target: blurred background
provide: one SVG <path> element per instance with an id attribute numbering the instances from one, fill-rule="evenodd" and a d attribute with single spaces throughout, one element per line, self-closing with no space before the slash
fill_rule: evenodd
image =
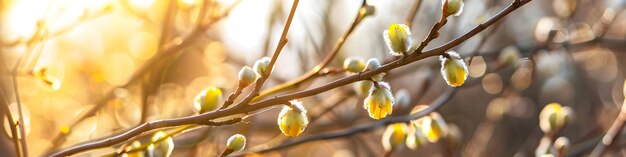
<path id="1" fill-rule="evenodd" d="M 58 0 L 0 0 L 0 43 L 2 103 L 8 106 L 0 108 L 4 127 L 0 142 L 0 156 L 17 156 L 13 144 L 8 113 L 12 119 L 18 120 L 18 103 L 21 107 L 29 156 L 43 156 L 53 151 L 84 142 L 117 134 L 149 121 L 194 115 L 193 98 L 203 89 L 210 86 L 221 87 L 225 97 L 236 88 L 238 70 L 265 56 L 272 56 L 293 0 Z M 493 26 L 453 49 L 467 60 L 476 53 L 469 68 L 469 78 L 448 103 L 437 110 L 450 125 L 458 126 L 457 138 L 427 144 L 416 150 L 403 148 L 390 156 L 533 156 L 544 134 L 539 127 L 539 113 L 546 104 L 556 102 L 573 109 L 575 117 L 558 135 L 568 138 L 572 146 L 569 152 L 576 156 L 587 154 L 615 120 L 624 101 L 625 87 L 626 20 L 623 0 L 535 0 L 515 11 Z M 288 34 L 289 42 L 283 50 L 264 89 L 295 79 L 314 68 L 331 50 L 339 38 L 347 31 L 360 8 L 362 0 L 301 0 Z M 421 41 L 441 15 L 441 1 L 406 0 L 402 1 L 367 0 L 367 4 L 375 7 L 375 14 L 365 18 L 355 28 L 328 67 L 341 68 L 345 57 L 377 58 L 382 61 L 394 59 L 388 52 L 382 33 L 392 23 L 405 23 L 417 1 L 421 3 L 411 23 L 411 31 L 414 42 Z M 275 124 L 280 107 L 273 107 L 251 115 L 240 124 L 218 127 L 201 127 L 174 137 L 175 148 L 172 156 L 215 156 L 221 152 L 228 137 L 238 132 L 248 138 L 247 149 L 254 150 L 277 145 L 287 140 Z M 302 99 L 312 122 L 301 136 L 313 136 L 375 122 L 362 107 L 363 96 L 356 95 L 351 84 L 314 96 Z M 410 106 L 398 106 L 392 116 L 406 115 L 412 106 L 431 103 L 449 87 L 441 77 L 438 57 L 432 57 L 390 71 L 384 80 L 390 83 L 393 94 L 404 88 L 410 95 Z M 380 140 L 385 126 L 370 131 L 335 139 L 311 142 L 262 154 L 266 156 L 331 156 L 335 157 L 380 156 L 385 153 Z M 429 44 L 426 50 L 439 46 L 463 34 L 491 17 L 510 4 L 512 0 L 466 0 L 461 16 L 449 18 L 439 37 Z M 318 78 L 296 89 L 273 94 L 280 95 L 319 86 L 348 75 L 342 72 Z M 623 141 L 619 140 L 607 151 L 606 156 L 624 156 Z M 120 145 L 86 152 L 78 156 L 97 156 L 115 151 Z"/>

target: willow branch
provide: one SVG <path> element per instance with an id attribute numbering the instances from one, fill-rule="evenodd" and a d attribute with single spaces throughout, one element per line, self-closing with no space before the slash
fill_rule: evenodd
<path id="1" fill-rule="evenodd" d="M 244 84 L 240 80 L 237 87 L 235 91 L 230 94 L 227 99 L 224 103 L 220 109 L 224 109 L 228 107 L 232 104 L 233 104 L 235 99 L 242 93 L 243 88 L 245 88 Z"/>
<path id="2" fill-rule="evenodd" d="M 260 90 L 266 80 L 271 74 L 274 68 L 274 66 L 282 50 L 288 41 L 287 36 L 287 34 L 291 25 L 299 0 L 294 0 L 289 14 L 278 44 L 272 57 L 268 65 L 267 69 L 256 82 L 253 91 L 248 94 L 240 104 L 247 104 L 260 94 Z"/>
<path id="3" fill-rule="evenodd" d="M 259 150 L 255 150 L 244 153 L 237 155 L 242 155 L 252 153 L 263 153 L 277 150 L 315 141 L 332 139 L 351 136 L 351 135 L 361 133 L 368 132 L 378 128 L 383 127 L 390 124 L 402 122 L 406 122 L 417 119 L 426 115 L 434 111 L 445 104 L 451 99 L 455 92 L 455 88 L 451 88 L 445 92 L 430 105 L 425 109 L 415 113 L 407 115 L 389 118 L 366 124 L 362 124 L 351 128 L 333 132 L 310 136 L 298 138 L 286 143 L 281 144 L 273 147 Z"/>
<path id="4" fill-rule="evenodd" d="M 301 84 L 316 77 L 322 69 L 326 67 L 334 58 L 337 54 L 345 42 L 345 41 L 352 33 L 356 27 L 362 20 L 365 16 L 365 10 L 366 4 L 364 0 L 356 16 L 348 29 L 337 41 L 334 46 L 323 60 L 310 71 L 296 79 L 279 85 L 273 87 L 262 92 L 258 97 L 252 100 L 259 100 L 265 97 L 278 92 L 288 89 L 297 87 Z"/>
<path id="5" fill-rule="evenodd" d="M 426 38 L 423 40 L 415 51 L 416 52 L 420 52 L 434 39 L 439 37 L 439 32 L 438 32 L 447 22 L 447 16 L 442 15 L 439 20 L 439 21 L 434 24 L 431 29 Z"/>
<path id="6" fill-rule="evenodd" d="M 210 126 L 220 126 L 231 125 L 236 123 L 241 122 L 242 118 L 241 117 L 238 117 L 230 119 L 223 121 L 211 121 L 199 122 L 198 125 L 194 125 L 189 125 L 185 127 L 176 129 L 172 131 L 167 133 L 168 136 L 173 137 L 187 130 L 198 126 L 199 125 Z M 145 144 L 130 150 L 126 150 L 124 149 L 126 146 L 121 147 L 123 150 L 116 152 L 111 153 L 116 155 L 114 156 L 119 156 L 125 153 L 133 153 L 139 151 L 146 150 L 150 145 L 154 143 L 158 143 L 161 141 L 167 139 L 165 138 L 161 138 L 160 140 L 154 141 Z M 151 137 L 149 136 L 144 136 L 146 137 L 142 137 L 142 138 Z M 139 138 L 134 139 L 138 141 Z M 146 135 L 150 135 L 152 134 L 148 134 Z M 136 136 L 139 137 L 141 136 Z"/>
<path id="7" fill-rule="evenodd" d="M 340 79 L 333 81 L 319 87 L 314 88 L 280 96 L 258 102 L 248 105 L 241 105 L 241 102 L 233 107 L 222 110 L 204 113 L 203 114 L 184 117 L 154 121 L 142 124 L 130 130 L 115 136 L 101 140 L 74 146 L 56 153 L 51 156 L 66 156 L 81 152 L 88 150 L 104 147 L 123 142 L 135 136 L 147 131 L 160 128 L 184 125 L 200 121 L 210 120 L 231 115 L 248 113 L 272 106 L 286 103 L 290 100 L 306 97 L 322 93 L 354 82 L 368 79 L 377 74 L 391 70 L 408 64 L 426 58 L 441 55 L 447 50 L 458 45 L 484 30 L 485 29 L 531 0 L 525 0 L 523 1 L 516 1 L 512 3 L 500 12 L 488 20 L 469 31 L 465 34 L 445 44 L 431 50 L 421 53 L 413 53 L 403 58 L 398 59 L 390 63 L 384 65 L 379 68 L 344 77 Z"/>

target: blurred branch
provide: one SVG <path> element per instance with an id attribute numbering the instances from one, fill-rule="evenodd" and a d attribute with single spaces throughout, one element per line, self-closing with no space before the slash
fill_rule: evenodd
<path id="1" fill-rule="evenodd" d="M 17 79 L 18 69 L 22 59 L 22 57 L 19 57 L 12 70 L 12 75 L 11 75 L 13 87 L 13 90 L 18 111 L 19 119 L 17 123 L 17 125 L 19 129 L 19 137 L 21 145 L 22 155 L 24 157 L 28 157 L 28 150 L 26 138 L 26 134 L 25 130 L 23 113 L 20 96 L 19 95 L 19 91 Z"/>
<path id="2" fill-rule="evenodd" d="M 269 50 L 270 43 L 272 36 L 272 32 L 274 25 L 278 18 L 283 18 L 284 14 L 282 12 L 283 8 L 282 5 L 278 4 L 282 1 L 273 1 L 269 19 L 266 30 L 267 34 L 266 34 L 262 50 L 261 54 L 264 56 L 269 56 L 270 51 Z"/>
<path id="3" fill-rule="evenodd" d="M 177 7 L 176 1 L 170 1 L 167 5 L 166 11 L 164 13 L 164 17 L 161 28 L 160 37 L 158 44 L 160 46 L 164 45 L 169 39 L 170 30 L 172 30 L 170 28 L 173 22 L 171 21 L 175 20 L 176 12 L 174 11 L 178 8 Z M 207 6 L 203 4 L 203 5 L 201 10 L 205 10 Z M 203 13 L 201 12 L 198 16 L 200 17 Z"/>
<path id="4" fill-rule="evenodd" d="M 351 128 L 333 132 L 310 136 L 305 137 L 297 138 L 286 143 L 281 144 L 277 146 L 259 150 L 254 150 L 234 155 L 237 156 L 242 156 L 246 154 L 255 153 L 263 153 L 282 149 L 290 147 L 309 142 L 345 137 L 360 133 L 371 131 L 378 128 L 394 123 L 403 122 L 407 122 L 424 116 L 434 111 L 448 102 L 452 97 L 457 90 L 455 88 L 451 88 L 446 91 L 437 99 L 433 102 L 426 108 L 416 113 L 403 116 L 388 118 L 371 123 L 358 125 Z"/>
<path id="5" fill-rule="evenodd" d="M 190 34 L 180 41 L 172 41 L 168 43 L 161 46 L 155 56 L 146 61 L 140 68 L 133 73 L 128 81 L 121 86 L 115 87 L 111 90 L 105 95 L 97 100 L 95 106 L 70 123 L 68 127 L 71 129 L 84 120 L 92 116 L 103 107 L 106 105 L 109 98 L 114 97 L 113 93 L 114 89 L 119 88 L 126 88 L 133 84 L 140 79 L 147 73 L 152 69 L 152 67 L 162 60 L 171 55 L 178 54 L 179 52 L 193 43 L 209 28 L 222 19 L 228 15 L 228 13 L 239 3 L 235 3 L 228 8 L 224 13 L 215 17 L 210 21 L 201 23 L 190 32 Z M 60 132 L 59 131 L 52 141 L 52 145 L 48 152 L 53 150 L 61 146 L 61 144 L 65 142 L 65 138 L 71 134 L 71 131 L 67 133 Z"/>
<path id="6" fill-rule="evenodd" d="M 592 157 L 597 157 L 602 156 L 602 155 L 606 150 L 609 147 L 615 143 L 619 136 L 619 134 L 624 127 L 626 123 L 626 111 L 622 110 L 621 110 L 617 117 L 607 132 L 603 137 L 601 141 L 596 146 L 589 156 Z"/>
<path id="7" fill-rule="evenodd" d="M 408 14 L 406 21 L 405 19 L 405 24 L 410 28 L 412 28 L 413 20 L 414 20 L 417 13 L 421 5 L 422 0 L 415 0 L 415 1 L 410 11 L 409 12 L 409 16 Z"/>
<path id="8" fill-rule="evenodd" d="M 339 106 L 349 99 L 353 94 L 354 96 L 354 92 L 350 92 L 350 93 L 343 96 L 334 102 L 329 105 L 323 105 L 325 106 L 329 106 L 324 109 L 324 110 L 320 112 L 316 115 L 312 116 L 309 117 L 309 123 L 311 124 L 317 121 L 318 120 L 327 113 L 331 112 L 334 108 Z"/>
<path id="9" fill-rule="evenodd" d="M 447 50 L 458 45 L 484 30 L 485 29 L 531 0 L 516 0 L 500 12 L 488 20 L 474 28 L 465 34 L 445 44 L 431 50 L 421 53 L 414 52 L 407 56 L 399 59 L 375 69 L 344 77 L 321 86 L 314 88 L 280 96 L 247 105 L 242 101 L 233 107 L 222 110 L 184 117 L 154 121 L 142 124 L 128 131 L 110 138 L 74 146 L 55 153 L 51 156 L 66 156 L 89 150 L 108 146 L 125 141 L 135 136 L 147 131 L 160 128 L 176 126 L 195 123 L 201 121 L 206 121 L 222 117 L 239 114 L 245 114 L 272 106 L 283 104 L 290 100 L 311 96 L 331 90 L 357 81 L 369 79 L 373 76 L 408 64 L 425 58 L 442 55 Z M 407 121 L 421 116 L 417 114 L 413 116 L 394 118 L 390 120 L 384 120 L 378 123 L 385 123 Z M 424 112 L 417 112 L 423 114 L 429 110 L 425 108 Z"/>
<path id="10" fill-rule="evenodd" d="M 599 21 L 603 24 L 602 31 L 598 37 L 604 37 L 612 25 L 615 23 L 616 19 L 626 11 L 623 7 L 620 7 L 616 13 L 616 14 L 611 17 L 608 21 L 601 20 Z M 606 12 L 608 9 L 604 11 Z"/>
<path id="11" fill-rule="evenodd" d="M 583 141 L 578 144 L 573 146 L 570 150 L 571 151 L 566 152 L 565 157 L 571 157 L 580 156 L 588 152 L 593 150 L 598 143 L 601 143 L 604 136 L 602 135 L 595 137 L 589 139 L 585 141 Z M 626 131 L 622 131 L 618 136 L 622 137 L 626 136 Z"/>
<path id="12" fill-rule="evenodd" d="M 615 143 L 614 141 L 618 140 L 621 132 L 626 123 L 626 112 L 622 108 L 609 129 L 599 142 L 597 144 L 589 156 L 592 157 L 597 157 L 601 156 L 605 153 L 606 149 Z M 619 16 L 624 12 L 624 8 L 620 8 L 617 14 L 611 17 L 608 21 L 604 22 L 601 20 L 603 27 L 602 31 L 597 39 L 604 37 L 608 31 L 611 25 L 612 26 L 615 21 L 615 19 Z"/>
<path id="13" fill-rule="evenodd" d="M 177 9 L 177 5 L 175 1 L 169 1 L 166 6 L 166 10 L 163 15 L 164 18 L 162 23 L 160 35 L 158 43 L 159 46 L 162 46 L 165 42 L 169 40 L 169 36 L 171 28 L 171 24 L 174 19 L 175 21 L 176 14 L 175 10 Z M 149 107 L 150 103 L 148 99 L 151 94 L 150 90 L 154 89 L 154 86 L 158 86 L 158 81 L 155 81 L 155 79 L 147 79 L 142 85 L 142 94 L 141 98 L 143 102 L 141 109 L 141 114 L 139 123 L 145 123 L 149 115 Z"/>
<path id="14" fill-rule="evenodd" d="M 498 22 L 500 23 L 495 24 L 490 32 L 481 39 L 478 45 L 474 50 L 468 62 L 468 66 L 470 66 L 472 63 L 474 57 L 480 55 L 480 51 L 481 49 L 490 37 L 492 37 L 498 29 L 502 22 Z"/>
<path id="15" fill-rule="evenodd" d="M 9 105 L 10 105 L 8 97 L 5 94 L 4 89 L 0 89 L 0 94 L 2 97 L 2 102 L 3 110 L 5 111 L 5 115 L 7 119 L 10 129 L 11 136 L 12 142 L 14 146 L 15 152 L 19 157 L 23 157 L 22 152 L 20 152 L 20 148 L 18 138 L 17 127 L 14 120 L 11 112 L 10 111 Z M 3 64 L 7 64 L 3 62 L 5 61 L 3 60 L 2 60 Z M 4 82 L 3 80 L 0 82 Z"/>
<path id="16" fill-rule="evenodd" d="M 363 11 L 367 5 L 365 0 L 363 0 L 360 8 L 356 16 L 348 29 L 337 41 L 334 46 L 327 55 L 322 62 L 315 66 L 312 70 L 296 79 L 279 85 L 273 87 L 262 92 L 258 97 L 252 100 L 259 100 L 265 97 L 278 92 L 288 89 L 296 88 L 303 83 L 316 77 L 316 75 L 332 61 L 343 45 L 345 41 L 354 30 L 356 27 L 362 20 L 365 16 L 365 11 Z"/>
<path id="17" fill-rule="evenodd" d="M 70 23 L 55 31 L 48 33 L 47 34 L 46 39 L 49 39 L 60 36 L 72 30 L 76 27 L 91 20 L 97 19 L 98 18 L 107 13 L 109 13 L 113 10 L 111 5 L 108 5 L 97 11 L 92 14 L 87 14 L 89 13 L 86 9 L 83 13 L 77 20 Z M 6 42 L 0 42 L 2 46 L 10 47 L 14 47 L 22 44 L 26 44 L 28 45 L 32 44 L 36 41 L 42 37 L 40 33 L 36 33 L 27 39 L 25 39 L 21 38 L 14 41 L 9 42 L 5 43 Z"/>
<path id="18" fill-rule="evenodd" d="M 4 88 L 0 88 L 0 94 L 2 103 L 0 104 L 3 108 L 4 112 L 4 114 L 9 122 L 10 131 L 11 135 L 12 142 L 15 150 L 15 155 L 16 153 L 18 157 L 22 157 L 19 144 L 16 125 L 9 107 L 10 103 L 8 98 L 9 96 L 5 94 Z M 7 64 L 2 52 L 4 48 L 4 45 L 0 45 L 0 62 L 1 62 L 3 66 L 0 70 L 0 74 L 4 74 L 5 73 L 9 74 L 11 72 L 9 72 Z M 0 77 L 0 85 L 4 87 L 5 86 L 5 82 L 4 77 Z M 0 21 L 1 21 L 5 20 L 3 19 L 4 15 L 0 11 Z M 0 4 L 0 8 L 1 8 L 5 7 L 4 6 L 1 1 Z M 2 43 L 2 38 L 0 38 L 0 43 Z M 2 28 L 1 25 L 0 28 Z"/>

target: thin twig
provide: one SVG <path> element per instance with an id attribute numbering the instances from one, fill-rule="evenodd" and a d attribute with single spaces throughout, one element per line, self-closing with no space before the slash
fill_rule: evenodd
<path id="1" fill-rule="evenodd" d="M 20 99 L 17 78 L 18 68 L 22 59 L 20 56 L 15 64 L 15 65 L 12 71 L 12 79 L 14 94 L 16 101 L 18 112 L 19 118 L 18 125 L 20 134 L 19 135 L 20 143 L 21 141 L 22 155 L 24 157 L 28 157 L 28 148 L 27 146 L 24 122 L 23 112 Z"/>
<path id="2" fill-rule="evenodd" d="M 161 46 L 166 43 L 169 39 L 169 36 L 171 28 L 171 24 L 174 19 L 175 19 L 176 15 L 175 9 L 176 10 L 177 9 L 177 5 L 175 1 L 169 1 L 169 2 L 166 7 L 166 10 L 163 15 L 164 17 L 161 27 L 161 33 L 159 38 L 158 45 Z M 146 83 L 142 84 L 142 94 L 141 98 L 143 101 L 141 109 L 141 114 L 139 123 L 144 123 L 147 121 L 149 114 L 149 105 L 151 104 L 148 99 L 149 95 L 152 94 L 147 91 L 151 89 L 149 86 L 153 84 L 151 83 Z M 154 84 L 159 84 L 155 82 L 157 81 L 152 81 L 155 79 L 151 79 L 151 80 L 146 82 L 154 82 Z"/>
<path id="3" fill-rule="evenodd" d="M 266 70 L 256 82 L 253 91 L 248 94 L 241 102 L 240 104 L 247 104 L 260 94 L 260 90 L 266 80 L 271 74 L 274 68 L 274 66 L 282 50 L 287 43 L 288 42 L 287 35 L 288 32 L 292 22 L 299 0 L 294 0 L 287 20 L 277 46 L 270 61 Z"/>
<path id="4" fill-rule="evenodd" d="M 614 144 L 617 139 L 619 134 L 624 127 L 626 123 L 626 111 L 622 110 L 616 118 L 615 120 L 607 132 L 603 137 L 601 141 L 597 144 L 593 151 L 591 152 L 590 157 L 598 157 L 602 155 L 606 150 L 609 147 L 613 144 Z"/>
<path id="5" fill-rule="evenodd" d="M 175 9 L 176 11 L 177 7 L 176 1 L 169 1 L 169 4 L 168 2 L 166 10 L 164 13 L 164 17 L 161 28 L 160 37 L 158 44 L 160 46 L 165 44 L 169 39 L 169 34 L 171 29 L 170 29 L 172 21 L 175 19 L 176 14 Z M 198 13 L 201 14 L 198 16 L 202 15 L 202 13 Z M 201 7 L 205 7 L 204 5 Z"/>
<path id="6" fill-rule="evenodd" d="M 0 94 L 2 102 L 1 107 L 2 105 L 5 112 L 4 112 L 6 117 L 9 122 L 10 132 L 11 130 L 11 136 L 12 142 L 14 146 L 15 152 L 17 156 L 22 157 L 22 155 L 20 151 L 20 149 L 15 121 L 9 107 L 10 103 L 9 104 L 8 94 L 7 96 L 5 92 L 3 87 L 2 90 L 1 88 L 0 90 Z M 9 73 L 8 68 L 6 61 L 3 56 L 4 55 L 0 55 L 0 63 L 1 61 L 3 66 L 0 70 L 1 73 Z M 3 86 L 5 82 L 4 77 L 0 77 L 0 83 Z M 2 51 L 4 47 L 3 45 L 0 45 L 0 54 L 3 54 Z M 0 20 L 3 20 L 2 15 L 0 12 Z M 2 43 L 2 38 L 0 38 L 0 43 Z M 0 8 L 2 8 L 1 3 L 0 1 Z"/>
<path id="7" fill-rule="evenodd" d="M 421 6 L 422 0 L 415 0 L 415 1 L 410 11 L 409 12 L 409 16 L 408 14 L 406 21 L 405 19 L 405 24 L 410 28 L 412 28 L 412 25 L 416 15 L 419 10 L 420 6 Z"/>
<path id="8" fill-rule="evenodd" d="M 447 22 L 447 16 L 442 15 L 439 20 L 439 21 L 434 24 L 431 29 L 426 38 L 423 40 L 415 51 L 416 52 L 420 52 L 433 40 L 439 37 L 439 32 L 438 32 Z"/>
<path id="9" fill-rule="evenodd" d="M 470 66 L 471 65 L 474 58 L 476 56 L 480 55 L 480 51 L 482 48 L 486 43 L 490 37 L 492 37 L 498 29 L 502 22 L 502 21 L 494 25 L 492 29 L 487 35 L 482 38 L 478 45 L 474 50 L 468 62 L 468 66 Z"/>
<path id="10" fill-rule="evenodd" d="M 354 95 L 353 94 L 349 94 L 341 98 L 335 102 L 333 102 L 330 106 L 325 108 L 324 110 L 320 112 L 316 115 L 309 118 L 309 123 L 311 123 L 311 124 L 317 121 L 318 120 L 327 113 L 331 112 L 334 108 L 339 106 L 349 99 L 350 97 L 350 95 Z"/>
<path id="11" fill-rule="evenodd" d="M 235 91 L 229 95 L 227 99 L 224 103 L 220 109 L 224 109 L 228 107 L 232 104 L 233 104 L 235 99 L 242 93 L 243 88 L 245 88 L 243 84 L 240 79 L 237 87 Z"/>
<path id="12" fill-rule="evenodd" d="M 297 87 L 301 84 L 309 80 L 311 80 L 324 68 L 331 62 L 338 53 L 341 47 L 342 47 L 346 40 L 354 30 L 359 23 L 361 22 L 365 15 L 365 11 L 362 11 L 366 6 L 365 0 L 364 0 L 356 16 L 348 29 L 337 41 L 334 46 L 323 60 L 322 62 L 317 65 L 310 71 L 296 79 L 279 85 L 273 87 L 269 89 L 263 91 L 260 95 L 252 100 L 259 100 L 265 97 L 278 92 L 288 89 Z"/>
<path id="13" fill-rule="evenodd" d="M 172 137 L 187 130 L 198 126 L 199 125 L 210 126 L 220 126 L 231 125 L 239 122 L 243 119 L 241 117 L 237 117 L 228 120 L 216 122 L 215 121 L 211 121 L 201 122 L 196 125 L 188 125 L 187 127 L 179 128 L 167 133 L 168 136 Z M 162 140 L 164 140 L 167 138 L 161 138 L 160 140 L 154 141 L 151 142 L 135 148 L 130 150 L 125 150 L 117 152 L 115 152 L 115 155 L 120 155 L 126 153 L 131 153 L 139 151 L 144 150 L 149 147 L 150 144 L 154 143 L 158 143 Z"/>
<path id="14" fill-rule="evenodd" d="M 10 127 L 12 143 L 13 143 L 15 149 L 15 153 L 20 157 L 22 157 L 22 155 L 20 151 L 20 148 L 18 138 L 17 127 L 14 120 L 11 112 L 10 111 L 9 105 L 11 105 L 7 102 L 9 101 L 3 89 L 0 89 L 0 94 L 2 97 L 2 103 L 5 105 L 1 105 L 5 111 L 5 117 L 6 115 L 8 122 L 9 120 L 9 127 Z"/>
<path id="15" fill-rule="evenodd" d="M 210 120 L 231 115 L 248 113 L 272 106 L 286 103 L 290 100 L 297 99 L 314 95 L 358 81 L 367 79 L 373 76 L 408 64 L 428 57 L 438 56 L 442 54 L 447 50 L 460 44 L 479 33 L 485 29 L 531 0 L 525 0 L 523 1 L 516 1 L 512 3 L 500 12 L 488 20 L 469 31 L 465 34 L 443 45 L 423 53 L 413 53 L 403 58 L 398 59 L 390 63 L 384 65 L 376 69 L 363 72 L 345 77 L 315 88 L 275 97 L 248 105 L 244 105 L 239 104 L 227 109 L 190 116 L 177 118 L 161 120 L 145 123 L 121 134 L 105 139 L 78 145 L 57 152 L 51 156 L 66 156 L 92 149 L 104 147 L 123 142 L 132 137 L 147 131 L 159 128 L 184 125 L 200 121 Z M 418 117 L 408 117 L 413 119 Z M 388 121 L 396 122 L 391 120 Z"/>

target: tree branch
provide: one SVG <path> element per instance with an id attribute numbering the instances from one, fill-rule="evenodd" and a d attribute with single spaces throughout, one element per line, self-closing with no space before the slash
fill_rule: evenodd
<path id="1" fill-rule="evenodd" d="M 267 78 L 270 76 L 274 68 L 274 66 L 282 50 L 287 43 L 288 42 L 287 35 L 288 32 L 292 22 L 299 0 L 294 0 L 289 14 L 281 36 L 279 42 L 271 59 L 266 70 L 256 82 L 253 91 L 248 94 L 239 104 L 247 104 L 251 101 L 256 97 L 259 96 L 259 92 Z"/>
<path id="2" fill-rule="evenodd" d="M 269 89 L 263 91 L 260 95 L 252 100 L 259 100 L 265 97 L 278 92 L 288 89 L 297 87 L 301 84 L 305 82 L 313 79 L 319 74 L 320 70 L 324 68 L 332 61 L 343 45 L 345 41 L 350 35 L 365 16 L 365 12 L 361 10 L 366 8 L 366 1 L 364 0 L 356 16 L 348 29 L 337 41 L 334 46 L 329 52 L 322 62 L 317 65 L 310 71 L 296 79 L 279 85 L 273 87 Z"/>
<path id="3" fill-rule="evenodd" d="M 132 137 L 147 131 L 159 128 L 177 126 L 188 124 L 197 121 L 211 120 L 217 118 L 238 114 L 243 114 L 259 110 L 271 106 L 283 104 L 290 100 L 311 96 L 358 81 L 367 79 L 373 76 L 408 64 L 428 57 L 437 56 L 442 54 L 447 50 L 458 45 L 472 37 L 485 29 L 531 0 L 526 0 L 522 1 L 515 1 L 493 17 L 481 24 L 477 26 L 465 34 L 449 42 L 434 49 L 421 53 L 413 53 L 403 58 L 398 59 L 379 68 L 372 70 L 363 72 L 342 78 L 326 84 L 319 87 L 302 91 L 275 97 L 270 99 L 247 105 L 241 102 L 233 107 L 222 110 L 184 117 L 178 118 L 161 120 L 145 123 L 121 134 L 112 137 L 97 141 L 74 146 L 56 153 L 51 156 L 66 156 L 92 149 L 104 147 L 123 142 Z M 405 120 L 400 118 L 394 118 L 394 121 L 390 120 L 388 122 L 395 122 L 395 120 Z M 420 116 L 418 115 L 415 117 L 405 117 L 412 120 Z"/>
<path id="4" fill-rule="evenodd" d="M 298 138 L 282 144 L 269 148 L 258 150 L 254 150 L 243 153 L 234 155 L 239 156 L 252 153 L 263 153 L 281 149 L 290 147 L 310 142 L 322 140 L 332 139 L 351 136 L 351 135 L 366 132 L 394 123 L 402 122 L 406 122 L 417 119 L 426 115 L 434 111 L 448 102 L 452 97 L 457 90 L 455 88 L 451 88 L 446 91 L 433 102 L 425 109 L 415 113 L 407 115 L 389 118 L 366 124 L 362 124 L 351 128 L 333 132 L 310 136 Z"/>

